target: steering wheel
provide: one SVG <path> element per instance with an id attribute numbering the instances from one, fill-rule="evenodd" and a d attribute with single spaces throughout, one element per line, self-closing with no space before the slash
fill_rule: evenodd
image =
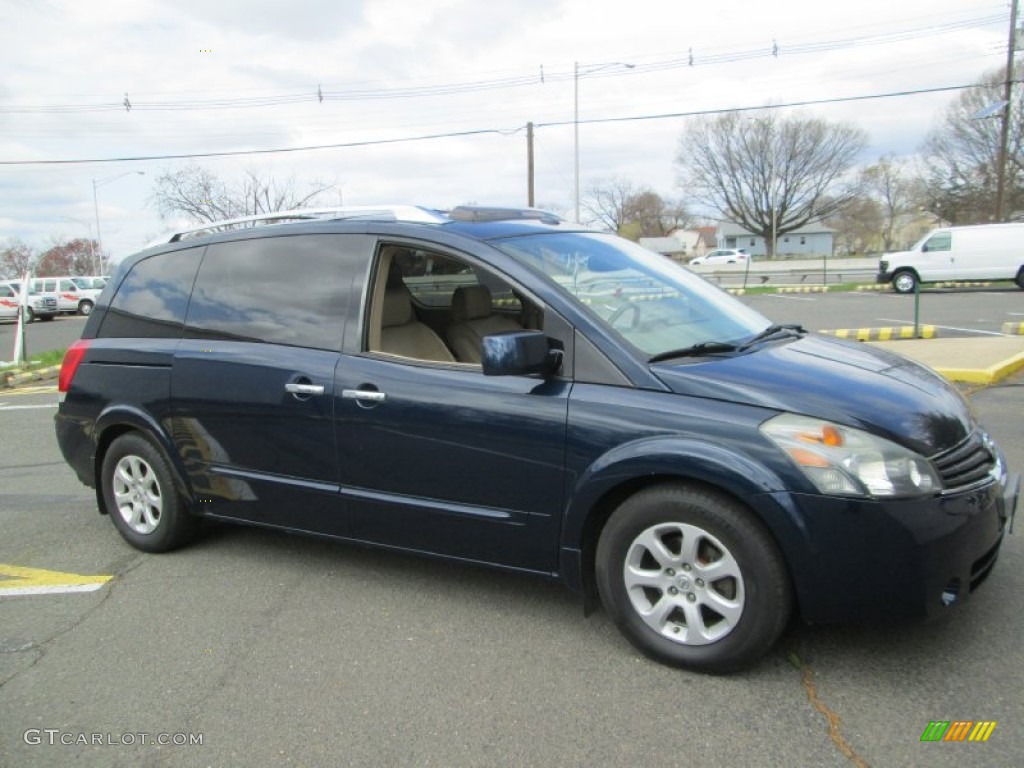
<path id="1" fill-rule="evenodd" d="M 619 319 L 628 311 L 632 311 L 632 319 L 627 329 L 634 329 L 638 325 L 641 312 L 639 304 L 635 302 L 629 302 L 615 310 L 610 316 L 608 320 L 609 325 L 614 326 Z"/>

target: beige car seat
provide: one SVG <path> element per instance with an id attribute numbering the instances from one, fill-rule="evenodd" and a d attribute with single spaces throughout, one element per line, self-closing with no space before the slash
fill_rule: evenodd
<path id="1" fill-rule="evenodd" d="M 408 289 L 403 284 L 386 288 L 384 297 L 381 318 L 381 330 L 379 351 L 409 358 L 437 361 L 454 362 L 455 359 L 440 337 L 426 325 L 417 320 Z"/>
<path id="2" fill-rule="evenodd" d="M 446 336 L 457 360 L 466 363 L 480 363 L 482 339 L 485 335 L 512 331 L 523 330 L 522 326 L 514 320 L 504 315 L 493 314 L 492 294 L 485 284 L 457 288 L 453 295 L 451 312 L 453 321 L 446 331 Z"/>

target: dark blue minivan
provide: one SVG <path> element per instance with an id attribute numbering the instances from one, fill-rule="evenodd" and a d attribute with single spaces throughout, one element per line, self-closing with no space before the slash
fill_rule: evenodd
<path id="1" fill-rule="evenodd" d="M 924 617 L 946 611 L 964 600 L 991 572 L 1019 495 L 1019 483 L 961 395 L 933 372 L 895 354 L 774 324 L 706 281 L 629 241 L 566 223 L 543 211 L 463 207 L 444 212 L 408 206 L 290 212 L 223 222 L 176 235 L 122 262 L 63 363 L 56 428 L 62 454 L 127 541 L 145 551 L 169 551 L 196 535 L 202 517 L 281 529 L 542 575 L 580 592 L 588 609 L 599 601 L 630 641 L 655 660 L 692 669 L 726 671 L 751 663 L 773 645 L 792 615 L 812 622 Z"/>

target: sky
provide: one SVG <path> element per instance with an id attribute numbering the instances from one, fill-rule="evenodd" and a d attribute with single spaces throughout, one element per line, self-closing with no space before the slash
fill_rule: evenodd
<path id="1" fill-rule="evenodd" d="M 577 108 L 581 187 L 617 178 L 686 202 L 674 165 L 680 136 L 695 113 L 764 108 L 859 125 L 869 136 L 865 165 L 886 154 L 913 155 L 959 91 L 952 90 L 879 98 L 868 97 L 969 85 L 1005 63 L 1010 4 L 975 0 L 860 0 L 854 4 L 796 0 L 631 0 L 507 0 L 501 4 L 476 0 L 120 0 L 0 0 L 0 244 L 16 239 L 42 250 L 58 240 L 98 236 L 116 261 L 186 222 L 162 219 L 152 199 L 155 178 L 197 164 L 230 182 L 249 170 L 305 188 L 327 186 L 322 205 L 416 204 L 440 209 L 462 204 L 525 206 L 527 202 L 527 123 L 534 123 L 536 204 L 573 216 Z"/>

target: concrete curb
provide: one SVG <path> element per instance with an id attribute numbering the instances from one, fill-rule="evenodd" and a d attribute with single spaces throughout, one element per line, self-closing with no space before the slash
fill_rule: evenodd
<path id="1" fill-rule="evenodd" d="M 981 385 L 989 385 L 997 382 L 1024 368 L 1024 352 L 987 368 L 981 369 L 935 368 L 938 373 L 949 380 Z"/>
<path id="2" fill-rule="evenodd" d="M 1016 336 L 993 336 L 982 338 L 947 338 L 931 340 L 913 339 L 869 342 L 872 346 L 877 346 L 905 356 L 929 367 L 948 380 L 973 385 L 991 385 L 1019 371 L 1024 369 L 1024 338 Z"/>
<path id="3" fill-rule="evenodd" d="M 846 339 L 855 339 L 859 341 L 885 341 L 903 339 L 932 339 L 938 336 L 936 327 L 932 325 L 921 325 L 915 330 L 914 326 L 847 329 L 819 330 L 818 333 Z"/>
<path id="4" fill-rule="evenodd" d="M 14 370 L 0 374 L 0 388 L 13 388 L 34 381 L 39 381 L 52 379 L 58 377 L 60 370 L 60 365 L 26 371 Z"/>

